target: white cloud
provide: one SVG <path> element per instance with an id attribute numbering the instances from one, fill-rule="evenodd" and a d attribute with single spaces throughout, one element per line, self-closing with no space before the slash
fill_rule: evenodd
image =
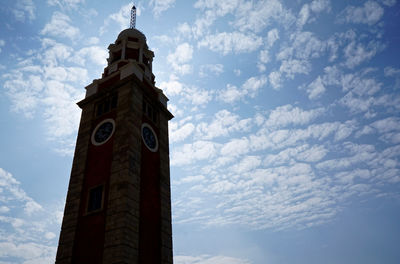
<path id="1" fill-rule="evenodd" d="M 248 139 L 244 137 L 243 138 L 230 140 L 228 143 L 224 144 L 220 151 L 223 156 L 229 156 L 236 157 L 249 152 L 250 150 L 250 143 Z"/>
<path id="2" fill-rule="evenodd" d="M 201 9 L 204 12 L 200 17 L 196 19 L 192 28 L 192 32 L 197 39 L 201 37 L 208 32 L 209 27 L 213 24 L 218 17 L 224 16 L 230 13 L 234 13 L 238 6 L 241 2 L 241 0 L 222 0 L 218 1 L 210 0 L 198 0 L 194 5 L 195 8 Z"/>
<path id="3" fill-rule="evenodd" d="M 364 46 L 363 44 L 353 41 L 347 45 L 344 50 L 344 55 L 346 59 L 345 64 L 348 68 L 353 68 L 361 63 L 370 59 L 376 55 L 376 53 L 382 49 L 382 45 L 380 43 L 372 42 L 369 43 L 368 46 Z"/>
<path id="4" fill-rule="evenodd" d="M 380 133 L 385 133 L 393 131 L 399 131 L 400 129 L 400 118 L 396 117 L 387 117 L 387 118 L 379 120 L 376 121 L 370 124 L 370 126 L 376 129 Z"/>
<path id="5" fill-rule="evenodd" d="M 268 47 L 272 47 L 275 42 L 279 39 L 279 33 L 278 29 L 275 28 L 271 30 L 267 33 L 267 38 L 266 40 Z"/>
<path id="6" fill-rule="evenodd" d="M 400 88 L 400 69 L 388 66 L 384 68 L 384 75 L 388 77 L 394 77 L 395 81 L 394 88 L 396 89 Z"/>
<path id="7" fill-rule="evenodd" d="M 328 179 L 323 178 L 317 179 L 310 165 L 302 163 L 296 163 L 288 166 L 265 169 L 257 168 L 259 161 L 256 156 L 248 156 L 241 159 L 247 167 L 240 176 L 233 171 L 228 173 L 223 168 L 213 172 L 219 176 L 210 178 L 203 181 L 210 188 L 202 188 L 196 189 L 219 202 L 215 209 L 210 209 L 206 212 L 198 210 L 209 200 L 202 199 L 193 192 L 189 196 L 185 195 L 185 201 L 198 198 L 196 205 L 187 213 L 197 216 L 190 219 L 180 219 L 179 215 L 175 218 L 177 223 L 182 221 L 191 222 L 201 222 L 212 226 L 245 225 L 255 229 L 283 229 L 293 227 L 304 227 L 321 224 L 332 218 L 337 212 L 335 205 L 338 199 L 339 188 L 330 188 Z M 176 206 L 177 211 L 181 209 Z"/>
<path id="8" fill-rule="evenodd" d="M 202 77 L 208 76 L 210 74 L 216 75 L 217 76 L 224 72 L 224 66 L 221 64 L 204 64 L 206 65 L 201 65 L 200 68 L 199 76 Z"/>
<path id="9" fill-rule="evenodd" d="M 310 13 L 309 6 L 308 4 L 304 4 L 299 13 L 299 17 L 297 21 L 297 25 L 300 29 L 301 28 L 306 24 L 308 19 L 309 19 Z"/>
<path id="10" fill-rule="evenodd" d="M 238 76 L 242 75 L 241 74 L 241 70 L 239 69 L 235 69 L 233 70 L 235 75 Z"/>
<path id="11" fill-rule="evenodd" d="M 240 174 L 251 171 L 257 168 L 258 168 L 261 163 L 261 158 L 257 156 L 245 156 L 240 162 L 232 166 L 231 169 L 232 172 Z"/>
<path id="12" fill-rule="evenodd" d="M 44 67 L 43 78 L 49 80 L 53 80 L 61 82 L 78 83 L 82 84 L 83 85 L 87 84 L 89 80 L 88 73 L 87 69 L 79 67 Z"/>
<path id="13" fill-rule="evenodd" d="M 95 37 L 90 37 L 87 41 L 86 43 L 89 45 L 95 45 L 99 43 L 100 42 L 99 38 Z"/>
<path id="14" fill-rule="evenodd" d="M 179 102 L 181 106 L 186 105 L 191 105 L 191 111 L 197 110 L 197 107 L 205 107 L 208 102 L 212 100 L 213 91 L 208 90 L 200 88 L 193 86 L 189 86 L 179 80 L 177 76 L 171 73 L 169 81 L 165 82 L 165 81 L 161 82 L 160 88 L 163 89 L 167 96 L 179 96 Z M 179 112 L 179 108 L 174 110 Z"/>
<path id="15" fill-rule="evenodd" d="M 73 57 L 74 51 L 72 48 L 48 39 L 43 39 L 41 48 L 32 52 L 32 56 L 27 59 L 18 67 L 10 71 L 10 73 L 4 75 L 5 78 L 4 87 L 12 103 L 11 110 L 22 113 L 27 117 L 33 117 L 35 113 L 39 113 L 41 117 L 46 123 L 46 129 L 49 140 L 55 140 L 59 146 L 56 150 L 63 154 L 71 155 L 73 151 L 75 139 L 73 136 L 78 126 L 80 114 L 80 110 L 75 103 L 84 98 L 84 89 L 82 88 L 89 80 L 89 74 L 87 68 L 77 67 L 62 67 Z"/>
<path id="16" fill-rule="evenodd" d="M 337 141 L 345 138 L 344 136 L 349 136 L 348 131 L 353 131 L 357 128 L 355 122 L 350 120 L 343 123 L 337 122 L 328 122 L 317 124 L 312 124 L 303 129 L 284 129 L 274 130 L 263 128 L 256 133 L 249 136 L 250 144 L 253 151 L 256 151 L 268 149 L 280 149 L 288 147 L 295 146 L 301 142 L 308 140 L 319 140 L 317 141 L 328 140 L 328 136 L 334 136 Z"/>
<path id="17" fill-rule="evenodd" d="M 238 8 L 236 21 L 234 23 L 235 27 L 239 28 L 243 32 L 251 30 L 257 33 L 261 31 L 273 22 L 282 23 L 284 26 L 289 24 L 294 20 L 293 16 L 289 11 L 284 8 L 280 1 L 276 0 L 262 0 L 264 1 L 249 2 L 241 4 L 240 8 Z"/>
<path id="18" fill-rule="evenodd" d="M 320 76 L 319 76 L 310 84 L 309 84 L 306 90 L 308 94 L 309 99 L 316 99 L 320 97 L 326 90 L 326 89 Z"/>
<path id="19" fill-rule="evenodd" d="M 69 60 L 74 62 L 77 64 L 84 66 L 86 63 L 87 58 L 89 60 L 95 64 L 105 67 L 107 63 L 108 54 L 105 49 L 98 46 L 89 46 L 91 47 L 86 47 L 81 49 L 75 53 L 73 57 L 69 58 Z"/>
<path id="20" fill-rule="evenodd" d="M 193 47 L 188 43 L 182 43 L 177 46 L 174 52 L 169 54 L 167 58 L 168 63 L 172 66 L 173 70 L 177 73 L 183 75 L 190 73 L 192 71 L 192 67 L 188 62 L 192 59 L 193 53 Z"/>
<path id="21" fill-rule="evenodd" d="M 238 100 L 243 97 L 243 92 L 239 90 L 236 86 L 229 84 L 228 83 L 225 90 L 224 90 L 219 94 L 218 98 L 224 102 L 228 103 L 232 103 Z"/>
<path id="22" fill-rule="evenodd" d="M 296 157 L 299 161 L 308 162 L 317 162 L 323 159 L 328 152 L 328 151 L 324 146 L 316 145 L 318 146 L 313 146 L 310 148 L 303 151 L 299 153 L 298 154 Z"/>
<path id="23" fill-rule="evenodd" d="M 0 201 L 11 201 L 13 200 L 24 203 L 24 212 L 29 216 L 34 213 L 43 210 L 42 206 L 36 202 L 30 197 L 26 194 L 24 190 L 20 186 L 20 182 L 15 179 L 10 173 L 1 168 L 0 169 L 0 186 L 2 190 L 0 193 Z"/>
<path id="24" fill-rule="evenodd" d="M 329 66 L 324 68 L 324 73 L 325 73 L 322 78 L 323 79 L 323 83 L 327 85 L 340 85 L 343 73 L 335 66 Z"/>
<path id="25" fill-rule="evenodd" d="M 379 82 L 376 78 L 372 78 L 367 75 L 369 71 L 359 73 L 342 75 L 339 80 L 343 91 L 347 92 L 346 95 L 339 100 L 339 103 L 348 108 L 352 114 L 361 113 L 366 113 L 363 115 L 367 118 L 371 118 L 375 116 L 374 106 L 378 106 L 393 107 L 398 108 L 394 105 L 400 100 L 397 96 L 385 94 L 386 95 L 377 95 L 382 89 L 383 83 Z"/>
<path id="26" fill-rule="evenodd" d="M 208 141 L 196 141 L 190 144 L 185 144 L 181 147 L 173 150 L 171 156 L 171 166 L 180 166 L 190 164 L 197 161 L 206 160 L 211 158 L 215 156 L 217 152 L 217 146 L 215 143 Z"/>
<path id="27" fill-rule="evenodd" d="M 56 251 L 57 235 L 54 233 L 59 231 L 60 222 L 56 220 L 56 215 L 63 210 L 57 206 L 43 206 L 34 201 L 21 187 L 20 182 L 15 179 L 12 174 L 0 168 L 0 200 L 4 205 L 0 207 L 0 260 L 6 260 L 13 259 L 13 263 L 49 263 L 54 262 Z M 9 215 L 4 217 L 3 213 Z M 60 203 L 63 208 L 64 203 Z"/>
<path id="28" fill-rule="evenodd" d="M 387 6 L 394 6 L 396 4 L 397 0 L 381 0 L 382 3 Z"/>
<path id="29" fill-rule="evenodd" d="M 230 23 L 241 32 L 246 32 L 251 31 L 255 33 L 261 32 L 265 28 L 273 22 L 277 22 L 287 26 L 294 20 L 294 18 L 290 11 L 285 9 L 278 0 L 266 0 L 253 2 L 238 0 L 221 0 L 217 1 L 213 0 L 198 0 L 194 6 L 205 12 L 195 21 L 193 28 L 194 35 L 198 38 L 204 35 L 212 24 L 216 21 L 218 17 L 222 17 L 232 13 L 235 19 Z"/>
<path id="30" fill-rule="evenodd" d="M 251 127 L 251 119 L 242 119 L 237 115 L 232 113 L 227 110 L 221 110 L 215 114 L 215 116 L 212 122 L 208 124 L 204 122 L 199 123 L 196 128 L 197 133 L 196 136 L 207 140 L 222 136 L 226 136 L 233 132 L 242 131 L 249 131 Z"/>
<path id="31" fill-rule="evenodd" d="M 358 138 L 364 135 L 368 135 L 369 134 L 374 133 L 374 129 L 371 127 L 367 125 L 365 126 L 360 130 L 356 132 L 355 137 Z"/>
<path id="32" fill-rule="evenodd" d="M 182 107 L 178 107 L 177 105 L 173 104 L 169 103 L 171 104 L 168 104 L 168 110 L 176 117 L 182 117 L 184 115 L 184 111 L 183 111 Z"/>
<path id="33" fill-rule="evenodd" d="M 342 75 L 340 81 L 341 81 L 342 89 L 343 91 L 348 92 L 350 91 L 355 94 L 359 96 L 370 95 L 372 95 L 376 93 L 381 89 L 382 85 L 383 84 L 379 82 L 373 78 L 366 77 L 365 74 L 361 73 L 362 74 L 355 73 L 357 74 L 350 74 Z"/>
<path id="34" fill-rule="evenodd" d="M 175 2 L 175 0 L 151 0 L 149 4 L 149 5 L 153 7 L 153 13 L 157 16 L 158 16 L 163 12 L 167 10 L 173 6 Z"/>
<path id="35" fill-rule="evenodd" d="M 62 38 L 66 37 L 72 40 L 74 40 L 80 36 L 80 32 L 79 28 L 75 27 L 70 24 L 71 23 L 71 19 L 67 15 L 57 11 L 53 13 L 53 14 L 50 22 L 45 25 L 41 32 L 41 34 L 56 37 L 62 37 Z"/>
<path id="36" fill-rule="evenodd" d="M 213 0 L 197 0 L 195 4 L 194 5 L 195 8 L 203 9 L 209 9 L 216 13 L 217 16 L 223 16 L 234 11 L 238 7 L 241 2 L 240 0 L 221 0 L 217 1 Z"/>
<path id="37" fill-rule="evenodd" d="M 268 48 L 261 50 L 260 51 L 259 58 L 259 62 L 257 64 L 258 67 L 260 72 L 264 72 L 266 69 L 265 63 L 266 64 L 270 61 L 270 57 Z M 267 46 L 271 45 L 272 44 L 267 44 Z M 273 42 L 272 40 L 271 42 Z M 268 43 L 268 40 L 267 41 Z"/>
<path id="38" fill-rule="evenodd" d="M 120 31 L 129 27 L 130 15 L 132 6 L 132 2 L 121 7 L 119 11 L 108 16 L 104 21 L 104 23 L 102 27 L 100 27 L 100 35 L 101 35 L 105 32 L 107 27 L 109 26 L 111 22 L 116 22 L 119 26 L 119 31 Z M 137 8 L 137 16 L 141 15 L 140 14 L 140 10 L 141 9 Z"/>
<path id="39" fill-rule="evenodd" d="M 300 63 L 304 65 L 309 64 L 308 60 L 318 58 L 322 56 L 327 49 L 327 43 L 319 39 L 311 32 L 301 32 L 297 31 L 297 32 L 290 34 L 290 45 L 284 45 L 276 56 L 277 60 L 281 60 L 284 62 L 295 62 Z"/>
<path id="40" fill-rule="evenodd" d="M 359 178 L 363 179 L 367 179 L 371 177 L 371 173 L 369 170 L 365 169 L 355 169 L 357 170 L 349 171 L 345 171 L 335 174 L 335 178 L 336 178 L 340 181 L 345 184 L 353 184 L 355 179 Z"/>
<path id="41" fill-rule="evenodd" d="M 0 257 L 8 257 L 6 258 L 12 257 L 20 259 L 25 260 L 24 263 L 37 263 L 36 260 L 46 261 L 45 263 L 50 260 L 50 261 L 54 261 L 55 247 L 48 246 L 42 245 L 35 243 L 26 243 L 16 244 L 8 242 L 0 242 Z"/>
<path id="42" fill-rule="evenodd" d="M 356 114 L 356 113 L 365 112 L 369 112 L 372 107 L 375 103 L 376 101 L 372 98 L 362 98 L 356 97 L 350 92 L 343 97 L 339 100 L 340 104 L 341 104 L 349 108 L 351 113 Z"/>
<path id="43" fill-rule="evenodd" d="M 175 75 L 170 75 L 169 80 L 170 81 L 164 82 L 166 81 L 161 82 L 159 86 L 164 92 L 168 96 L 172 96 L 182 94 L 180 93 L 184 91 L 183 85 Z"/>
<path id="44" fill-rule="evenodd" d="M 293 49 L 294 56 L 299 59 L 303 59 L 318 58 L 324 53 L 326 49 L 326 45 L 324 41 L 322 41 L 316 37 L 313 33 L 309 32 L 298 32 L 291 34 L 290 38 L 293 42 L 291 49 Z"/>
<path id="45" fill-rule="evenodd" d="M 327 11 L 329 12 L 331 8 L 330 4 L 330 0 L 315 0 L 310 3 L 310 9 L 314 12 L 319 13 L 317 12 Z"/>
<path id="46" fill-rule="evenodd" d="M 290 125 L 304 125 L 309 123 L 319 116 L 325 112 L 323 108 L 319 108 L 306 111 L 298 107 L 294 107 L 291 105 L 283 105 L 285 106 L 280 106 L 273 110 L 270 114 L 266 122 L 265 121 L 266 126 L 271 127 L 284 127 Z"/>
<path id="47" fill-rule="evenodd" d="M 79 5 L 84 3 L 86 1 L 84 0 L 47 0 L 47 3 L 51 6 L 56 6 L 56 5 L 60 7 L 61 8 L 72 9 L 76 9 L 80 6 Z"/>
<path id="48" fill-rule="evenodd" d="M 57 236 L 52 232 L 46 232 L 45 234 L 45 238 L 49 240 L 53 239 Z"/>
<path id="49" fill-rule="evenodd" d="M 267 82 L 267 77 L 264 75 L 260 75 L 262 76 L 251 77 L 244 82 L 242 86 L 242 87 L 246 93 L 248 95 L 253 98 L 255 97 L 259 89 L 261 89 Z"/>
<path id="50" fill-rule="evenodd" d="M 307 144 L 302 145 L 292 148 L 287 148 L 283 150 L 276 154 L 268 154 L 263 162 L 263 164 L 268 167 L 271 166 L 280 166 L 286 164 L 292 164 L 296 162 L 294 161 L 301 162 L 317 162 L 323 159 L 329 151 L 322 145 L 315 145 L 311 147 Z"/>
<path id="51" fill-rule="evenodd" d="M 177 46 L 175 52 L 169 55 L 168 57 L 168 61 L 171 62 L 174 60 L 178 62 L 179 63 L 183 63 L 187 62 L 191 60 L 193 55 L 193 47 L 188 43 L 182 43 Z"/>
<path id="52" fill-rule="evenodd" d="M 262 38 L 254 34 L 246 34 L 239 32 L 232 32 L 230 33 L 224 32 L 220 33 L 213 35 L 208 35 L 206 36 L 198 42 L 198 47 L 204 47 L 216 52 L 220 52 L 224 55 L 231 53 L 248 53 L 254 51 L 260 47 L 262 43 Z"/>
<path id="53" fill-rule="evenodd" d="M 284 60 L 281 65 L 280 68 L 280 72 L 285 73 L 287 77 L 293 79 L 296 73 L 297 74 L 308 74 L 311 70 L 311 65 L 309 61 L 305 60 L 300 60 L 295 59 L 291 60 Z"/>
<path id="54" fill-rule="evenodd" d="M 378 22 L 384 14 L 384 10 L 377 2 L 373 1 L 366 1 L 362 7 L 348 6 L 339 14 L 338 19 L 339 22 L 356 23 L 360 23 L 365 24 L 372 25 Z"/>
<path id="55" fill-rule="evenodd" d="M 351 135 L 354 130 L 356 130 L 357 126 L 355 122 L 351 120 L 349 120 L 344 123 L 339 125 L 334 137 L 335 141 L 339 141 L 345 139 Z"/>
<path id="56" fill-rule="evenodd" d="M 281 84 L 281 76 L 280 72 L 274 71 L 275 72 L 271 72 L 268 77 L 269 77 L 269 82 L 271 85 L 273 89 L 278 90 L 280 89 L 282 85 Z"/>
<path id="57" fill-rule="evenodd" d="M 195 126 L 191 123 L 187 123 L 182 126 L 175 129 L 171 129 L 172 127 L 170 126 L 170 141 L 173 142 L 177 142 L 182 141 L 192 134 L 195 129 Z"/>
<path id="58" fill-rule="evenodd" d="M 207 103 L 211 101 L 213 92 L 208 90 L 195 87 L 186 87 L 185 91 L 184 100 L 181 100 L 181 102 L 186 102 L 193 105 L 193 106 L 197 106 L 206 107 Z M 195 111 L 195 108 L 191 109 Z"/>
<path id="59" fill-rule="evenodd" d="M 47 66 L 56 66 L 59 64 L 64 62 L 70 58 L 74 51 L 71 47 L 65 45 L 46 38 L 42 40 L 42 47 L 40 51 L 35 51 L 35 53 L 40 53 L 37 55 L 41 61 L 39 62 L 44 64 Z"/>
<path id="60" fill-rule="evenodd" d="M 188 23 L 184 22 L 184 23 L 178 25 L 177 30 L 178 33 L 186 37 L 190 37 L 191 33 L 192 35 L 192 30 Z"/>
<path id="61" fill-rule="evenodd" d="M 44 83 L 40 77 L 38 76 L 31 75 L 27 77 L 23 78 L 22 74 L 16 74 L 13 79 L 6 80 L 4 83 L 4 87 L 7 91 L 7 93 L 10 98 L 12 102 L 12 110 L 16 112 L 22 112 L 27 117 L 32 117 L 36 107 L 39 101 L 39 97 L 44 87 Z"/>
<path id="62" fill-rule="evenodd" d="M 4 46 L 5 46 L 5 41 L 1 39 L 0 40 L 0 54 L 2 50 L 1 48 Z"/>
<path id="63" fill-rule="evenodd" d="M 213 23 L 216 18 L 214 13 L 210 12 L 206 12 L 204 16 L 202 16 L 199 18 L 197 18 L 192 27 L 192 31 L 195 38 L 202 38 L 207 32 L 208 34 L 208 29 Z"/>
<path id="64" fill-rule="evenodd" d="M 312 11 L 314 13 L 319 13 L 323 11 L 330 11 L 330 1 L 328 0 L 315 0 L 310 3 L 306 4 L 303 5 L 299 13 L 299 14 L 296 25 L 301 29 L 306 23 L 313 21 L 315 21 L 315 19 L 312 15 Z"/>
<path id="65" fill-rule="evenodd" d="M 24 22 L 26 19 L 30 21 L 34 20 L 36 17 L 35 10 L 36 8 L 34 2 L 31 0 L 17 0 L 15 8 L 12 11 L 17 21 Z"/>
<path id="66" fill-rule="evenodd" d="M 27 215 L 30 215 L 35 212 L 40 211 L 43 209 L 41 205 L 36 202 L 32 200 L 28 201 L 27 201 L 25 205 L 24 210 Z"/>
<path id="67" fill-rule="evenodd" d="M 228 84 L 226 88 L 219 93 L 218 97 L 221 101 L 229 103 L 233 103 L 234 102 L 242 99 L 247 96 L 251 98 L 253 98 L 257 95 L 259 90 L 266 85 L 268 78 L 264 75 L 259 75 L 261 76 L 257 76 L 251 77 L 244 82 L 240 90 L 235 86 Z"/>
<path id="68" fill-rule="evenodd" d="M 177 255 L 179 256 L 174 256 L 174 263 L 179 264 L 251 264 L 250 260 L 241 259 L 225 256 L 211 256 L 207 255 L 195 256 L 189 256 Z"/>
<path id="69" fill-rule="evenodd" d="M 188 176 L 179 180 L 180 181 L 175 181 L 172 183 L 177 184 L 182 184 L 189 183 L 200 182 L 206 179 L 205 178 L 203 175 L 197 175 L 195 176 Z"/>
<path id="70" fill-rule="evenodd" d="M 323 161 L 316 165 L 317 168 L 321 170 L 338 170 L 348 168 L 352 166 L 355 167 L 355 164 L 362 163 L 366 164 L 376 158 L 377 153 L 375 151 L 375 147 L 371 145 L 367 145 L 347 144 L 345 147 L 351 156 Z"/>
<path id="71" fill-rule="evenodd" d="M 390 77 L 396 76 L 400 76 L 400 69 L 388 66 L 384 68 L 384 75 L 387 76 L 392 76 Z"/>
<path id="72" fill-rule="evenodd" d="M 80 115 L 79 107 L 71 102 L 76 102 L 83 98 L 83 91 L 76 89 L 69 85 L 56 81 L 48 81 L 46 87 L 47 85 L 42 101 L 47 106 L 44 112 L 45 117 L 49 127 L 48 132 L 50 139 L 62 138 L 66 136 L 71 135 L 75 132 L 78 126 Z"/>
<path id="73" fill-rule="evenodd" d="M 10 208 L 6 206 L 0 206 L 0 214 L 4 214 L 9 212 L 10 210 Z"/>
<path id="74" fill-rule="evenodd" d="M 399 146 L 389 148 L 379 152 L 371 145 L 357 145 L 343 141 L 350 138 L 351 134 L 357 129 L 357 122 L 350 120 L 343 122 L 313 124 L 304 129 L 285 129 L 275 130 L 265 126 L 258 132 L 247 137 L 233 138 L 217 148 L 217 158 L 207 159 L 211 164 L 202 170 L 203 175 L 212 175 L 197 181 L 188 181 L 188 188 L 192 187 L 192 192 L 177 193 L 177 201 L 196 201 L 190 209 L 177 207 L 176 223 L 200 223 L 213 226 L 242 225 L 257 229 L 268 229 L 305 228 L 330 222 L 340 210 L 342 201 L 353 195 L 362 195 L 379 192 L 377 182 L 381 184 L 400 181 L 397 168 L 399 164 L 395 158 L 398 154 Z M 374 126 L 387 127 L 386 133 L 391 133 L 398 123 L 388 119 L 386 125 L 378 123 Z M 342 150 L 346 157 L 342 159 L 325 160 L 331 152 L 335 155 L 338 149 Z M 305 115 L 298 115 L 299 123 L 311 123 L 314 117 Z M 210 200 L 219 201 L 216 208 L 203 209 Z M 267 149 L 270 154 L 263 158 L 258 151 Z M 185 212 L 193 217 L 183 217 L 178 212 Z M 291 120 L 297 120 L 294 114 Z M 297 112 L 307 112 L 301 109 Z M 306 163 L 317 163 L 312 165 Z"/>

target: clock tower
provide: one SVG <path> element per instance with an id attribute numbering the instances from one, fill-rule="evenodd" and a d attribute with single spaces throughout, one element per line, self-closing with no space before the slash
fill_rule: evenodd
<path id="1" fill-rule="evenodd" d="M 109 54 L 108 63 L 101 78 L 94 81 L 86 87 L 86 97 L 77 104 L 82 111 L 59 242 L 56 259 L 56 264 L 143 263 L 149 264 L 172 263 L 172 242 L 168 128 L 168 122 L 173 116 L 167 109 L 167 97 L 155 85 L 155 78 L 152 72 L 152 61 L 155 54 L 147 47 L 145 35 L 135 28 L 135 6 L 132 11 L 131 27 L 121 32 L 115 42 L 109 45 Z"/>

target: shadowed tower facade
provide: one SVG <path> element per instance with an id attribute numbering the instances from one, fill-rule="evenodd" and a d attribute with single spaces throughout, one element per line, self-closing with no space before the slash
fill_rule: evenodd
<path id="1" fill-rule="evenodd" d="M 92 264 L 105 263 L 172 263 L 172 240 L 169 159 L 168 122 L 173 116 L 167 109 L 167 97 L 155 85 L 155 78 L 152 72 L 152 61 L 155 54 L 147 47 L 145 35 L 133 27 L 136 19 L 131 19 L 131 28 L 122 31 L 115 42 L 108 47 L 109 51 L 108 65 L 104 70 L 102 78 L 95 80 L 86 87 L 86 97 L 78 103 L 82 112 L 66 202 L 56 259 L 56 264 L 73 263 Z M 132 18 L 135 11 L 133 7 Z"/>

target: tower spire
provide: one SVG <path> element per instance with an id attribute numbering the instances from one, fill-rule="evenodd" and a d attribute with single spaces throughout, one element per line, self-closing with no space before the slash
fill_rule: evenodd
<path id="1" fill-rule="evenodd" d="M 136 8 L 134 3 L 131 10 L 131 14 L 130 27 L 132 29 L 136 27 Z"/>

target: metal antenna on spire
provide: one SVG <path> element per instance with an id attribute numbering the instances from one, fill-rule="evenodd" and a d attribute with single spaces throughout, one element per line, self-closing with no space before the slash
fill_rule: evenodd
<path id="1" fill-rule="evenodd" d="M 133 6 L 131 10 L 131 14 L 130 27 L 132 29 L 136 27 L 136 8 L 134 4 L 133 5 Z"/>

